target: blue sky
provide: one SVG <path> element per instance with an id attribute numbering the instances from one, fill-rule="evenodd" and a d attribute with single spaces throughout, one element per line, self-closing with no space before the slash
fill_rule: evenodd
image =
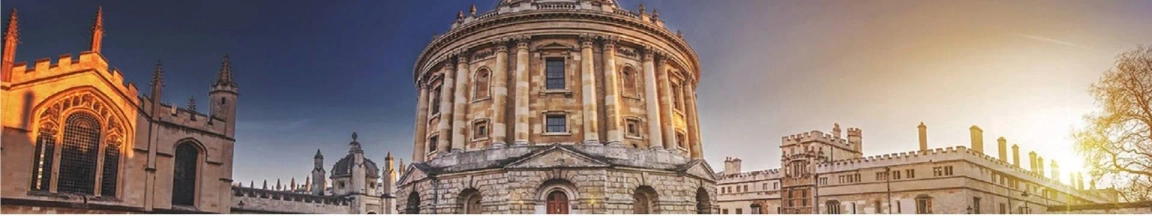
<path id="1" fill-rule="evenodd" d="M 1012 143 L 1019 143 L 1023 152 L 1036 151 L 1047 159 L 1060 159 L 1062 169 L 1074 169 L 1080 163 L 1071 150 L 1070 130 L 1080 125 L 1080 116 L 1094 110 L 1086 88 L 1111 66 L 1114 56 L 1141 43 L 1152 43 L 1152 1 L 806 1 L 792 0 L 660 1 L 620 0 L 622 6 L 634 10 L 641 1 L 658 10 L 670 29 L 681 31 L 700 57 L 703 72 L 698 92 L 705 156 L 718 172 L 726 156 L 742 157 L 745 170 L 775 168 L 779 163 L 779 143 L 782 136 L 814 130 L 829 131 L 834 122 L 863 129 L 865 155 L 916 150 L 916 124 L 928 124 L 930 148 L 969 144 L 967 127 L 977 124 L 984 129 L 986 149 L 995 156 L 995 137 L 1004 136 Z M 103 6 L 105 15 L 104 55 L 132 81 L 145 89 L 155 61 L 163 60 L 166 78 L 165 102 L 185 105 L 189 96 L 204 99 L 224 54 L 230 54 L 240 93 L 234 179 L 241 182 L 307 177 L 316 148 L 324 152 L 328 166 L 346 153 L 351 132 L 358 132 L 368 156 L 381 164 L 386 151 L 406 160 L 411 154 L 416 94 L 411 79 L 413 61 L 433 35 L 445 32 L 457 13 L 475 3 L 481 12 L 493 6 L 493 0 L 413 1 L 146 1 L 13 1 L 1 5 L 6 17 L 13 6 L 19 9 L 21 40 L 16 61 L 32 61 L 86 50 L 96 6 Z"/>

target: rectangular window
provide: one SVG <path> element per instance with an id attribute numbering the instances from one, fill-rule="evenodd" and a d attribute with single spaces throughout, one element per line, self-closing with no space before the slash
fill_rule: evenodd
<path id="1" fill-rule="evenodd" d="M 681 88 L 680 88 L 679 84 L 675 83 L 673 83 L 671 87 L 671 88 L 673 99 L 674 108 L 678 110 L 682 110 L 683 108 L 683 104 Z"/>
<path id="2" fill-rule="evenodd" d="M 932 198 L 923 197 L 921 198 L 916 198 L 916 213 L 919 214 L 929 214 L 933 213 L 932 210 Z"/>
<path id="3" fill-rule="evenodd" d="M 946 176 L 950 176 L 953 175 L 953 170 L 952 166 L 945 166 L 944 169 L 944 173 Z"/>
<path id="4" fill-rule="evenodd" d="M 546 89 L 565 89 L 565 73 L 564 58 L 546 58 Z"/>
<path id="5" fill-rule="evenodd" d="M 430 93 L 433 98 L 431 102 L 430 107 L 429 113 L 433 114 L 431 115 L 439 114 L 440 109 L 441 99 L 440 92 L 441 94 L 441 88 L 439 87 L 435 87 L 431 93 Z"/>
<path id="6" fill-rule="evenodd" d="M 915 178 L 915 170 L 913 169 L 910 169 L 906 170 L 906 177 L 910 179 L 913 178 Z"/>
<path id="7" fill-rule="evenodd" d="M 729 210 L 728 212 L 728 209 L 722 209 L 722 214 L 728 214 Z"/>
<path id="8" fill-rule="evenodd" d="M 876 175 L 876 179 L 879 181 L 886 181 L 888 176 L 886 174 L 888 173 L 884 172 L 877 172 Z"/>
<path id="9" fill-rule="evenodd" d="M 1000 203 L 999 206 L 999 214 L 1007 214 L 1006 209 L 1007 211 L 1006 207 L 1006 204 L 1004 203 Z"/>
<path id="10" fill-rule="evenodd" d="M 436 135 L 429 138 L 428 139 L 428 144 L 427 148 L 429 153 L 431 152 L 435 152 L 437 151 L 438 141 L 438 135 Z"/>
<path id="11" fill-rule="evenodd" d="M 742 208 L 736 208 L 735 210 L 735 214 L 742 214 Z"/>
<path id="12" fill-rule="evenodd" d="M 773 182 L 773 189 L 778 189 L 779 183 L 780 182 Z"/>
<path id="13" fill-rule="evenodd" d="M 473 124 L 473 138 L 474 140 L 479 139 L 484 139 L 488 137 L 488 134 L 487 121 L 480 121 Z"/>
<path id="14" fill-rule="evenodd" d="M 639 137 L 640 133 L 639 128 L 640 124 L 639 120 L 633 119 L 627 119 L 626 122 L 626 134 L 629 136 L 635 137 Z"/>
<path id="15" fill-rule="evenodd" d="M 767 183 L 762 183 L 762 190 L 768 190 L 768 186 Z"/>
<path id="16" fill-rule="evenodd" d="M 899 171 L 893 171 L 893 179 L 896 180 L 902 179 L 901 178 L 901 172 Z"/>
<path id="17" fill-rule="evenodd" d="M 550 114 L 546 116 L 546 133 L 563 133 L 567 132 L 566 123 L 566 115 L 562 114 Z"/>

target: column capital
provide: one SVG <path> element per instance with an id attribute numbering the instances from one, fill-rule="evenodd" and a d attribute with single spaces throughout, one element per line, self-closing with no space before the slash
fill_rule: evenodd
<path id="1" fill-rule="evenodd" d="M 524 34 L 526 35 L 520 35 L 514 36 L 513 35 L 512 40 L 516 41 L 518 50 L 519 49 L 527 49 L 528 45 L 531 40 L 531 35 Z"/>
<path id="2" fill-rule="evenodd" d="M 601 37 L 601 40 L 605 49 L 613 49 L 619 41 L 619 38 L 615 36 L 605 36 Z"/>
<path id="3" fill-rule="evenodd" d="M 492 41 L 495 47 L 495 52 L 507 52 L 508 50 L 507 41 L 509 41 L 505 38 L 500 38 L 502 39 L 497 39 Z"/>
<path id="4" fill-rule="evenodd" d="M 594 40 L 600 36 L 593 34 L 589 34 L 585 33 L 587 34 L 580 34 L 579 38 L 581 42 L 581 48 L 591 48 L 593 45 Z"/>

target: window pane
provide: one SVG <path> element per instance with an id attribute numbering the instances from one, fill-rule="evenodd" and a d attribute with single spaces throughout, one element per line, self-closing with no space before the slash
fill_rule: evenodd
<path id="1" fill-rule="evenodd" d="M 101 127 L 95 117 L 86 113 L 77 113 L 70 115 L 67 119 L 64 134 L 64 140 L 59 171 L 58 188 L 58 192 L 67 192 L 89 194 L 94 194 L 95 178 L 97 161 L 99 150 L 98 151 Z"/>
<path id="2" fill-rule="evenodd" d="M 55 139 L 52 133 L 41 131 L 37 139 L 37 145 L 35 151 L 33 169 L 32 175 L 33 179 L 31 183 L 31 188 L 34 190 L 47 191 L 50 187 L 51 172 L 53 165 L 53 156 L 55 148 Z"/>
<path id="3" fill-rule="evenodd" d="M 562 58 L 551 58 L 546 60 L 546 89 L 565 89 L 565 82 L 564 59 Z"/>
<path id="4" fill-rule="evenodd" d="M 192 143 L 182 143 L 177 146 L 175 157 L 172 194 L 172 205 L 178 205 L 193 206 L 195 203 L 197 170 L 199 151 Z"/>

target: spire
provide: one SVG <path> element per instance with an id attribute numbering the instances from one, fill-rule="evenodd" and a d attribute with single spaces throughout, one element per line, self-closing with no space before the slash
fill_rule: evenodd
<path id="1" fill-rule="evenodd" d="M 18 38 L 18 17 L 16 8 L 13 8 L 10 13 L 10 15 L 7 28 L 4 35 L 5 40 L 6 39 L 10 38 L 10 37 L 14 39 Z"/>
<path id="2" fill-rule="evenodd" d="M 297 186 L 296 182 L 294 177 L 292 177 L 290 181 L 290 187 L 291 191 L 295 191 Z"/>
<path id="3" fill-rule="evenodd" d="M 305 183 L 304 184 L 304 188 L 306 192 L 311 192 L 312 190 L 311 184 L 312 186 L 312 184 L 310 180 L 310 177 L 306 177 Z"/>
<path id="4" fill-rule="evenodd" d="M 152 85 L 154 89 L 158 89 L 158 88 L 163 86 L 163 74 L 162 63 L 159 59 L 156 64 L 151 82 L 151 86 Z"/>
<path id="5" fill-rule="evenodd" d="M 100 52 L 104 31 L 102 11 L 102 7 L 98 7 L 98 9 L 92 30 L 91 43 L 90 51 L 95 52 Z"/>
<path id="6" fill-rule="evenodd" d="M 250 183 L 249 188 L 254 188 L 254 181 L 250 180 Z"/>
<path id="7" fill-rule="evenodd" d="M 387 151 L 386 160 L 393 160 L 393 158 L 390 151 L 388 153 Z"/>
<path id="8" fill-rule="evenodd" d="M 14 7 L 11 11 L 6 31 L 3 34 L 4 46 L 2 56 L 2 65 L 0 65 L 0 80 L 9 81 L 11 77 L 11 69 L 14 63 L 14 61 L 16 46 L 19 42 L 18 23 L 17 11 Z"/>
<path id="9" fill-rule="evenodd" d="M 268 188 L 268 184 L 266 178 L 263 182 L 263 186 L 262 189 L 267 190 Z"/>
<path id="10" fill-rule="evenodd" d="M 314 159 L 323 159 L 323 155 L 321 153 L 320 149 L 317 149 L 317 151 L 314 157 Z"/>
<path id="11" fill-rule="evenodd" d="M 219 70 L 217 79 L 214 84 L 215 87 L 236 87 L 236 85 L 233 81 L 232 78 L 230 62 L 230 57 L 226 54 L 223 58 L 221 66 Z"/>
<path id="12" fill-rule="evenodd" d="M 282 185 L 280 179 L 277 179 L 277 181 L 276 185 L 275 190 L 279 190 L 278 191 L 282 189 Z"/>
<path id="13" fill-rule="evenodd" d="M 187 109 L 193 113 L 195 113 L 196 109 L 195 104 L 196 106 L 194 96 L 190 96 L 189 101 L 188 99 Z M 194 118 L 194 115 L 193 116 Z"/>

